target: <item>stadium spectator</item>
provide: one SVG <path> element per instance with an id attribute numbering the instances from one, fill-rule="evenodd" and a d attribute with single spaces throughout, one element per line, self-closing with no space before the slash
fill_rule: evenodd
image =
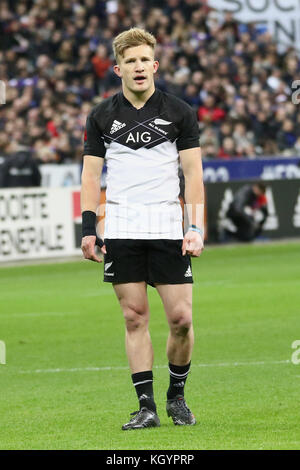
<path id="1" fill-rule="evenodd" d="M 4 188 L 13 187 L 25 187 L 40 186 L 41 180 L 41 175 L 36 161 L 28 151 L 22 148 L 15 142 L 6 142 L 4 149 L 6 156 L 1 166 L 0 179 L 0 187 Z"/>
<path id="2" fill-rule="evenodd" d="M 295 144 L 295 151 L 297 156 L 300 156 L 300 138 L 299 136 Z"/>
<path id="3" fill-rule="evenodd" d="M 199 143 L 202 150 L 202 153 L 208 158 L 216 158 L 218 154 L 219 149 L 219 145 L 218 138 L 212 127 L 206 127 L 201 134 Z"/>
<path id="4" fill-rule="evenodd" d="M 78 161 L 81 157 L 84 122 L 78 117 L 87 103 L 92 105 L 120 89 L 120 80 L 113 74 L 112 38 L 119 32 L 133 26 L 145 27 L 158 37 L 157 58 L 160 62 L 157 86 L 184 99 L 198 111 L 199 123 L 202 132 L 213 125 L 213 133 L 218 139 L 223 122 L 244 123 L 249 144 L 241 150 L 237 144 L 237 152 L 245 158 L 263 155 L 291 155 L 297 152 L 295 145 L 299 134 L 299 112 L 291 100 L 291 83 L 299 78 L 300 62 L 296 51 L 291 48 L 279 53 L 269 32 L 258 32 L 254 25 L 239 25 L 229 12 L 223 15 L 208 8 L 204 0 L 168 0 L 164 2 L 152 0 L 138 2 L 90 0 L 68 0 L 64 2 L 46 0 L 32 1 L 3 0 L 0 5 L 0 77 L 7 85 L 6 105 L 0 108 L 0 131 L 5 131 L 10 138 L 34 153 L 43 144 L 46 150 L 40 160 L 57 162 Z M 24 123 L 16 130 L 15 122 L 17 117 Z M 75 126 L 70 131 L 70 121 Z M 223 147 L 223 139 L 218 143 Z M 285 121 L 292 121 L 293 126 Z"/>
<path id="5" fill-rule="evenodd" d="M 203 121 L 207 124 L 212 123 L 217 123 L 225 118 L 225 111 L 216 104 L 214 96 L 210 94 L 208 94 L 204 101 L 203 105 L 199 107 L 198 114 L 199 121 Z"/>
<path id="6" fill-rule="evenodd" d="M 108 52 L 106 47 L 102 44 L 100 44 L 97 49 L 96 53 L 92 59 L 92 63 L 94 67 L 94 70 L 98 78 L 102 79 L 105 78 L 106 74 L 108 70 L 111 66 L 112 62 L 108 56 Z"/>
<path id="7" fill-rule="evenodd" d="M 231 137 L 225 137 L 223 141 L 223 145 L 220 149 L 218 154 L 219 158 L 228 159 L 233 157 L 238 156 L 238 154 L 235 143 L 234 139 Z"/>
<path id="8" fill-rule="evenodd" d="M 237 122 L 234 126 L 233 137 L 236 147 L 238 155 L 249 156 L 253 155 L 254 151 L 253 145 L 254 143 L 254 137 L 253 132 L 247 132 L 246 126 L 245 126 L 244 122 Z"/>
<path id="9" fill-rule="evenodd" d="M 278 133 L 277 138 L 277 142 L 279 150 L 283 152 L 285 156 L 292 154 L 295 145 L 297 140 L 297 138 L 295 130 L 293 121 L 290 119 L 285 119 L 283 122 L 282 128 Z"/>
<path id="10" fill-rule="evenodd" d="M 218 137 L 219 145 L 222 145 L 223 141 L 226 137 L 230 137 L 232 136 L 233 128 L 232 122 L 229 120 L 224 120 L 221 125 L 218 132 Z"/>

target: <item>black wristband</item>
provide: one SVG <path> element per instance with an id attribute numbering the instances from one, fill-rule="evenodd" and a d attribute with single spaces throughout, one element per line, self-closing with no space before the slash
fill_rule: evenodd
<path id="1" fill-rule="evenodd" d="M 92 211 L 84 211 L 82 214 L 82 237 L 89 236 L 96 236 L 96 213 Z"/>
<path id="2" fill-rule="evenodd" d="M 96 240 L 95 244 L 101 248 L 103 245 L 104 247 L 104 243 L 103 240 L 96 235 Z"/>
<path id="3" fill-rule="evenodd" d="M 89 236 L 96 236 L 96 240 L 95 244 L 101 248 L 104 244 L 103 240 L 97 236 L 96 229 L 96 215 L 97 214 L 92 211 L 84 211 L 82 214 L 82 237 Z"/>

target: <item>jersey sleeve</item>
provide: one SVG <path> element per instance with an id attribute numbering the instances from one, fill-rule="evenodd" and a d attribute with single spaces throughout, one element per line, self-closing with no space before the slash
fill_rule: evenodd
<path id="1" fill-rule="evenodd" d="M 97 125 L 94 117 L 90 114 L 87 118 L 85 131 L 84 134 L 84 151 L 83 155 L 87 155 L 96 156 L 104 158 L 105 156 L 106 150 L 103 137 L 101 131 Z"/>
<path id="2" fill-rule="evenodd" d="M 197 147 L 199 147 L 199 140 L 200 136 L 199 133 L 199 129 L 196 112 L 192 108 L 188 107 L 185 110 L 181 124 L 180 129 L 180 133 L 176 141 L 177 149 L 179 151 Z"/>

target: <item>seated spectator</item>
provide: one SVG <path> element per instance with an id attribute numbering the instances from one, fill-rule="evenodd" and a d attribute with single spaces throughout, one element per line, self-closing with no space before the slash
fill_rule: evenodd
<path id="1" fill-rule="evenodd" d="M 191 83 L 189 84 L 188 84 L 184 92 L 183 97 L 184 101 L 185 101 L 191 106 L 197 109 L 199 109 L 198 108 L 200 104 L 200 99 L 198 89 L 196 85 L 192 83 Z"/>
<path id="2" fill-rule="evenodd" d="M 37 161 L 29 150 L 20 146 L 14 141 L 8 142 L 4 150 L 6 156 L 2 165 L 1 164 L 0 187 L 6 188 L 13 187 L 31 187 L 40 186 L 41 182 L 41 176 Z"/>
<path id="3" fill-rule="evenodd" d="M 224 110 L 218 106 L 217 107 L 215 98 L 212 94 L 208 94 L 206 98 L 204 100 L 203 105 L 199 107 L 198 112 L 198 118 L 200 122 L 203 121 L 207 124 L 210 123 L 217 123 L 223 120 L 224 119 L 226 114 Z"/>
<path id="4" fill-rule="evenodd" d="M 203 132 L 201 133 L 199 143 L 201 148 L 202 147 L 208 145 L 212 145 L 214 148 L 214 153 L 217 154 L 219 149 L 219 143 L 217 133 L 215 129 L 211 126 L 206 128 L 205 128 Z"/>
<path id="5" fill-rule="evenodd" d="M 300 156 L 300 137 L 298 137 L 296 142 L 295 145 L 294 150 L 295 148 L 295 154 L 298 156 Z"/>
<path id="6" fill-rule="evenodd" d="M 237 150 L 236 148 L 234 139 L 231 137 L 225 137 L 223 141 L 222 147 L 220 149 L 218 155 L 219 158 L 227 159 L 238 156 L 237 154 Z"/>
<path id="7" fill-rule="evenodd" d="M 218 138 L 219 146 L 221 146 L 223 142 L 226 137 L 232 137 L 233 127 L 231 121 L 227 120 L 223 121 L 218 131 Z"/>
<path id="8" fill-rule="evenodd" d="M 111 67 L 112 63 L 111 59 L 108 57 L 108 53 L 107 49 L 104 45 L 100 44 L 97 49 L 96 53 L 93 57 L 92 59 L 92 63 L 94 68 L 94 70 L 98 78 L 102 79 L 105 77 L 108 70 Z"/>
<path id="9" fill-rule="evenodd" d="M 262 111 L 259 111 L 255 117 L 253 119 L 252 128 L 254 133 L 255 139 L 254 137 L 255 144 L 258 149 L 259 147 L 261 151 L 261 153 L 264 146 L 266 139 L 272 138 L 272 135 L 273 131 L 271 127 L 272 126 L 272 122 L 270 122 L 266 113 Z"/>
<path id="10" fill-rule="evenodd" d="M 253 132 L 247 132 L 246 125 L 242 122 L 237 122 L 234 126 L 233 137 L 236 147 L 238 155 L 249 156 L 253 155 L 254 150 L 253 146 L 254 142 L 254 137 Z"/>
<path id="11" fill-rule="evenodd" d="M 215 146 L 211 143 L 208 142 L 202 145 L 204 146 L 201 147 L 202 153 L 202 157 L 205 159 L 216 159 L 218 156 L 218 152 L 216 152 L 216 150 Z"/>
<path id="12" fill-rule="evenodd" d="M 231 119 L 232 120 L 236 122 L 243 122 L 247 127 L 251 125 L 251 122 L 246 103 L 246 99 L 238 98 L 233 104 L 233 105 L 228 115 Z"/>
<path id="13" fill-rule="evenodd" d="M 297 137 L 293 121 L 289 119 L 285 119 L 283 123 L 282 130 L 279 131 L 277 137 L 277 143 L 279 151 L 283 153 L 285 155 L 292 155 L 295 144 L 297 140 Z"/>

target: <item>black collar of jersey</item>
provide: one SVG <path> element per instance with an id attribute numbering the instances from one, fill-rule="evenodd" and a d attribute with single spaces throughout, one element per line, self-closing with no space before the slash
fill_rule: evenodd
<path id="1" fill-rule="evenodd" d="M 134 107 L 130 101 L 124 96 L 123 92 L 120 92 L 119 95 L 120 101 L 123 106 L 126 106 L 132 108 L 137 111 L 139 111 L 146 108 L 147 107 L 154 105 L 158 102 L 160 94 L 159 90 L 157 89 L 155 89 L 154 93 L 151 95 L 142 107 L 138 109 L 139 108 Z"/>

